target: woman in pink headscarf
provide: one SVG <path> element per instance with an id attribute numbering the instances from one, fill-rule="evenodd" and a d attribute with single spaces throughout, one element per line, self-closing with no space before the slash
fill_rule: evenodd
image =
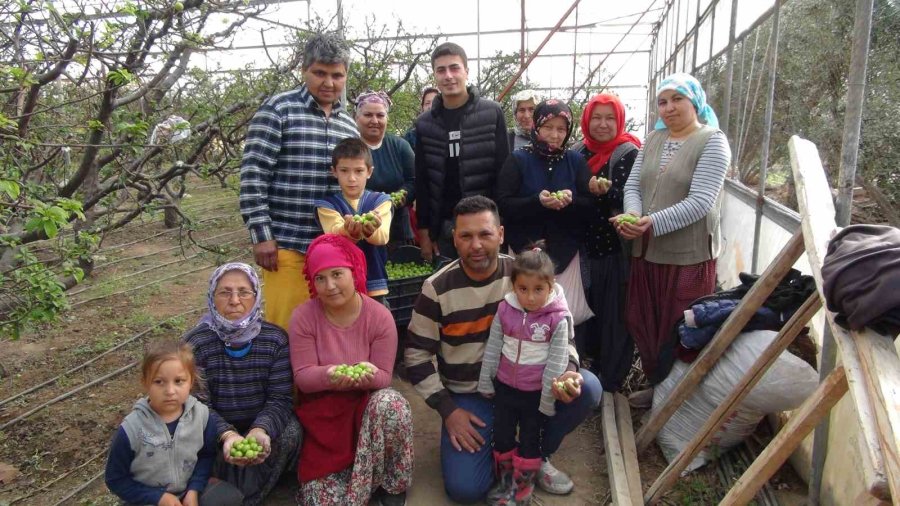
<path id="1" fill-rule="evenodd" d="M 576 341 L 585 355 L 591 357 L 591 370 L 600 376 L 604 391 L 618 391 L 631 367 L 635 344 L 625 328 L 624 310 L 628 277 L 628 266 L 621 242 L 613 225 L 608 221 L 610 217 L 620 214 L 623 207 L 624 188 L 641 145 L 640 139 L 625 131 L 625 108 L 616 95 L 603 93 L 593 97 L 584 109 L 581 120 L 583 143 L 572 148 L 584 156 L 592 175 L 589 185 L 593 203 L 586 219 L 587 223 L 584 245 L 589 267 L 589 277 L 586 281 L 588 304 L 595 316 L 584 325 L 576 328 Z"/>
<path id="2" fill-rule="evenodd" d="M 406 488 L 411 483 L 413 451 L 411 411 L 407 402 L 398 392 L 389 388 L 397 346 L 397 333 L 391 313 L 383 305 L 366 295 L 366 261 L 361 251 L 346 238 L 333 234 L 324 234 L 313 241 L 308 249 L 304 272 L 312 298 L 294 310 L 289 327 L 290 354 L 295 386 L 299 391 L 296 413 L 304 432 L 298 469 L 299 487 L 297 499 L 300 505 L 367 505 L 374 494 L 382 504 L 405 504 Z M 355 378 L 342 374 L 342 365 L 364 366 L 368 371 Z"/>

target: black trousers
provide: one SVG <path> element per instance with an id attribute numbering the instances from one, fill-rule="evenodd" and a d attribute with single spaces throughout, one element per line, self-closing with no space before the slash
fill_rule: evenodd
<path id="1" fill-rule="evenodd" d="M 495 379 L 494 415 L 493 438 L 495 450 L 502 453 L 507 452 L 517 447 L 521 458 L 536 458 L 541 457 L 541 438 L 547 417 L 539 411 L 541 391 L 526 392 L 511 387 Z M 515 440 L 518 427 L 518 446 Z"/>

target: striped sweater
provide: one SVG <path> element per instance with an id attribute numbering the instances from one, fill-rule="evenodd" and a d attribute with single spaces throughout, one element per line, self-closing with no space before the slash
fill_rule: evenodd
<path id="1" fill-rule="evenodd" d="M 497 271 L 488 279 L 474 282 L 464 273 L 459 260 L 450 263 L 427 279 L 416 302 L 409 326 L 405 354 L 408 378 L 429 406 L 436 409 L 444 419 L 457 408 L 449 393 L 476 393 L 486 344 L 494 317 L 500 303 L 511 288 L 510 277 L 513 258 L 500 253 Z M 570 355 L 569 370 L 577 368 L 577 357 Z"/>
<path id="2" fill-rule="evenodd" d="M 731 154 L 727 139 L 723 132 L 716 132 L 709 140 L 700 157 L 691 182 L 691 186 L 687 197 L 679 203 L 651 214 L 653 236 L 658 237 L 683 228 L 704 218 L 713 206 L 723 185 L 726 172 L 730 164 Z M 639 216 L 643 214 L 642 199 L 640 184 L 640 175 L 644 153 L 642 149 L 637 156 L 625 187 L 624 210 Z M 660 164 L 664 166 L 672 157 L 682 143 L 666 140 Z"/>
<path id="3" fill-rule="evenodd" d="M 292 409 L 292 376 L 287 335 L 282 329 L 268 322 L 263 322 L 259 335 L 251 341 L 249 352 L 239 357 L 229 355 L 222 340 L 212 331 L 206 323 L 202 323 L 187 333 L 182 339 L 193 347 L 196 364 L 204 380 L 196 396 L 218 414 L 217 421 L 217 432 L 219 436 L 227 430 L 236 430 L 242 434 L 254 427 L 261 427 L 275 441 L 288 420 L 295 416 Z"/>

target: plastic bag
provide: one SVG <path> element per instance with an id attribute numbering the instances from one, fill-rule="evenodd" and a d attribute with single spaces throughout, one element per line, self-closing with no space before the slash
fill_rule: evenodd
<path id="1" fill-rule="evenodd" d="M 747 436 L 752 433 L 765 414 L 796 409 L 818 386 L 818 374 L 812 367 L 799 358 L 787 352 L 783 352 L 714 436 L 709 446 L 698 454 L 682 474 L 686 474 L 714 459 L 718 453 L 739 444 Z M 671 462 L 692 439 L 717 407 L 725 400 L 762 352 L 775 338 L 778 333 L 771 331 L 753 331 L 740 334 L 708 373 L 694 392 L 670 418 L 657 436 L 657 440 L 667 460 Z M 654 388 L 653 407 L 659 407 L 691 366 L 677 360 L 667 378 Z"/>
<path id="2" fill-rule="evenodd" d="M 563 287 L 568 305 L 570 311 L 573 317 L 574 324 L 577 325 L 593 317 L 594 315 L 589 306 L 586 299 L 581 269 L 580 257 L 580 253 L 576 253 L 574 257 L 566 268 L 561 274 L 557 276 L 556 281 Z"/>
<path id="3" fill-rule="evenodd" d="M 153 130 L 150 137 L 150 144 L 161 144 L 166 143 L 171 144 L 175 144 L 189 138 L 191 134 L 191 126 L 189 122 L 179 116 L 172 115 L 162 122 L 156 125 Z"/>

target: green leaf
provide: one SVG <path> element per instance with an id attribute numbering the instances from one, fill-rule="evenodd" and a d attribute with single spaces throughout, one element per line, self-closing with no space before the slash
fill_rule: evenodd
<path id="1" fill-rule="evenodd" d="M 52 221 L 65 223 L 68 220 L 69 214 L 66 210 L 58 206 L 51 206 L 47 211 L 47 215 Z"/>
<path id="2" fill-rule="evenodd" d="M 43 226 L 43 220 L 37 217 L 33 217 L 27 221 L 25 225 L 25 229 L 27 232 L 31 232 L 40 228 Z"/>
<path id="3" fill-rule="evenodd" d="M 43 227 L 44 231 L 48 238 L 53 238 L 57 235 L 58 229 L 57 224 L 52 221 L 43 221 Z"/>
<path id="4" fill-rule="evenodd" d="M 122 68 L 123 69 L 114 70 L 110 72 L 108 78 L 111 83 L 116 86 L 122 86 L 131 82 L 134 76 L 126 69 Z"/>
<path id="5" fill-rule="evenodd" d="M 15 129 L 16 125 L 16 122 L 7 118 L 4 114 L 0 113 L 0 129 Z"/>
<path id="6" fill-rule="evenodd" d="M 14 181 L 6 180 L 2 180 L 0 183 L 0 189 L 8 195 L 11 200 L 17 200 L 19 197 L 21 189 L 18 183 Z"/>

